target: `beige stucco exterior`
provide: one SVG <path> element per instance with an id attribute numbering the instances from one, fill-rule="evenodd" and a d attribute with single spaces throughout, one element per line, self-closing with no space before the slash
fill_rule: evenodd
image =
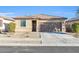
<path id="1" fill-rule="evenodd" d="M 51 20 L 47 21 L 49 20 L 43 20 L 35 19 L 31 19 L 27 20 L 26 18 L 26 27 L 21 27 L 20 24 L 21 19 L 17 19 L 15 20 L 16 26 L 16 27 L 15 31 L 18 32 L 32 32 L 32 20 L 36 20 L 37 24 L 36 22 L 36 32 L 39 32 L 39 30 L 41 23 L 50 22 L 61 22 L 62 24 L 62 32 L 65 32 L 65 23 L 64 22 L 66 21 L 62 20 Z"/>
<path id="2" fill-rule="evenodd" d="M 62 32 L 65 32 L 65 19 L 68 19 L 64 17 L 54 16 L 43 14 L 37 14 L 39 15 L 27 16 L 20 16 L 13 18 L 15 19 L 16 27 L 15 31 L 18 32 L 18 31 L 21 32 L 55 32 L 53 31 L 60 32 L 58 31 Z M 25 20 L 26 22 L 26 26 L 24 27 L 21 26 L 21 20 Z"/>
<path id="3" fill-rule="evenodd" d="M 16 27 L 15 31 L 18 32 L 22 31 L 25 32 L 31 32 L 32 30 L 31 31 L 32 27 L 32 20 L 26 20 L 26 27 L 21 27 L 20 25 L 20 21 L 22 21 L 18 19 L 18 21 L 16 18 L 15 23 L 16 23 Z"/>

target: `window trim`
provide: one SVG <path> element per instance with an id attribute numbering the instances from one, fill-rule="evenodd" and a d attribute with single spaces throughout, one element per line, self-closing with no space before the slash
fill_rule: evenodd
<path id="1" fill-rule="evenodd" d="M 20 21 L 20 26 L 22 27 L 26 27 L 26 20 L 25 19 Z"/>

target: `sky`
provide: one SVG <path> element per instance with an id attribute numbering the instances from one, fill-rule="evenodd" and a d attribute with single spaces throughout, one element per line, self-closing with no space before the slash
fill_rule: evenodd
<path id="1" fill-rule="evenodd" d="M 76 16 L 76 11 L 79 7 L 79 6 L 0 6 L 0 16 L 12 16 L 10 17 L 19 16 L 28 16 L 36 14 L 45 14 L 55 16 L 60 16 L 70 18 L 72 18 Z"/>

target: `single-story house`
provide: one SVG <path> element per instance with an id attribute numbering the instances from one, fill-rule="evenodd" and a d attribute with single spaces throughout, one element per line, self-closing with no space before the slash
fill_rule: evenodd
<path id="1" fill-rule="evenodd" d="M 0 31 L 8 31 L 8 27 L 7 27 L 9 23 L 14 21 L 15 20 L 9 17 L 1 16 L 0 17 Z"/>
<path id="2" fill-rule="evenodd" d="M 54 16 L 43 14 L 36 14 L 38 15 L 26 16 L 19 16 L 12 18 L 15 19 L 16 27 L 15 32 L 65 32 L 65 20 L 68 18 L 58 16 Z"/>
<path id="3" fill-rule="evenodd" d="M 68 32 L 72 32 L 72 24 L 77 23 L 79 23 L 79 17 L 74 17 L 76 18 L 72 18 L 66 21 L 66 31 Z"/>

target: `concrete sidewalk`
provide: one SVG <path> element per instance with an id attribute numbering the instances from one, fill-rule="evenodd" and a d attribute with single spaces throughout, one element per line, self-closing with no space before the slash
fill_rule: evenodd
<path id="1" fill-rule="evenodd" d="M 0 42 L 0 46 L 79 46 L 79 42 L 77 45 L 77 43 L 73 44 L 75 43 L 69 43 L 71 44 L 67 43 L 68 44 L 59 43 L 55 44 L 57 43 L 49 44 L 42 44 L 44 43 L 40 44 L 34 44 L 30 43 L 30 44 L 25 43 L 27 44 L 15 43 L 7 43 L 1 44 Z"/>
<path id="2" fill-rule="evenodd" d="M 1 39 L 0 40 L 0 46 L 79 46 L 79 40 L 77 41 L 72 42 L 74 41 L 67 42 L 69 41 L 62 42 L 64 41 L 60 40 L 55 40 L 57 41 L 53 40 L 46 40 L 42 38 L 43 39 L 37 39 L 39 40 L 35 39 L 32 39 L 28 38 L 24 39 L 16 38 L 13 39 L 9 38 L 10 39 L 6 38 L 7 39 L 3 38 Z"/>

